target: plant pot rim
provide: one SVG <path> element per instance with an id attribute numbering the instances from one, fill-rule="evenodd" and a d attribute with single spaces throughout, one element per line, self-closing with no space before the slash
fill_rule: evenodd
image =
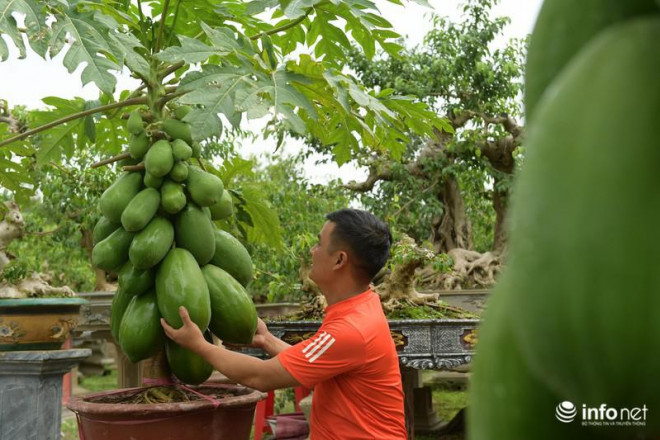
<path id="1" fill-rule="evenodd" d="M 85 299 L 76 297 L 53 297 L 49 298 L 30 298 L 8 299 L 0 299 L 0 307 L 15 307 L 43 305 L 80 305 L 89 303 L 89 301 Z"/>
<path id="2" fill-rule="evenodd" d="M 180 415 L 191 412 L 210 411 L 220 408 L 247 406 L 265 398 L 266 394 L 243 386 L 230 384 L 204 383 L 194 388 L 209 388 L 239 390 L 247 390 L 246 394 L 236 396 L 219 398 L 217 408 L 210 399 L 203 399 L 187 402 L 147 404 L 100 403 L 87 401 L 90 399 L 117 394 L 131 393 L 150 387 L 139 387 L 109 390 L 92 393 L 72 398 L 67 405 L 67 408 L 76 413 L 95 418 L 94 416 L 117 420 L 161 418 Z"/>

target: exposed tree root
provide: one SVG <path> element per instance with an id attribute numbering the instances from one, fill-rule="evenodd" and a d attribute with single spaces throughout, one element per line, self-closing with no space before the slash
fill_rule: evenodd
<path id="1" fill-rule="evenodd" d="M 458 248 L 449 251 L 448 254 L 454 261 L 454 265 L 451 272 L 447 273 L 438 273 L 427 267 L 420 272 L 420 284 L 428 288 L 437 288 L 443 290 L 458 290 L 476 288 L 488 288 L 495 284 L 495 278 L 500 271 L 501 267 L 501 257 L 499 254 L 492 252 L 481 253 L 474 251 Z"/>
<path id="2" fill-rule="evenodd" d="M 50 278 L 48 275 L 41 273 L 33 273 L 30 277 L 22 280 L 17 284 L 10 284 L 6 282 L 0 283 L 0 298 L 17 298 L 40 297 L 50 297 L 54 296 L 61 297 L 71 297 L 76 295 L 68 286 L 58 287 L 54 287 L 49 284 Z"/>

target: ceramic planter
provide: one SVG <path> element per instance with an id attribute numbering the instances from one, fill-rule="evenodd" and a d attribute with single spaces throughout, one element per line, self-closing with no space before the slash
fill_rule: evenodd
<path id="1" fill-rule="evenodd" d="M 77 326 L 80 307 L 87 301 L 80 298 L 37 298 L 15 299 L 0 299 L 0 351 L 31 350 L 53 350 L 60 349 L 72 330 Z"/>

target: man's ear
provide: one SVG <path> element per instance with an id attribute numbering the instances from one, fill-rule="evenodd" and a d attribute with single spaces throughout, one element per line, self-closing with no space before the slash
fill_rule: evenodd
<path id="1" fill-rule="evenodd" d="M 339 251 L 337 255 L 335 263 L 335 268 L 338 269 L 344 267 L 348 264 L 348 256 L 347 252 L 343 251 Z"/>

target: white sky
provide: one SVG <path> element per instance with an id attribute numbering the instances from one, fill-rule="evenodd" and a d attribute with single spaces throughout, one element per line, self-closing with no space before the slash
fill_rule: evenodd
<path id="1" fill-rule="evenodd" d="M 65 98 L 82 97 L 86 99 L 94 99 L 98 97 L 98 90 L 93 83 L 81 88 L 80 74 L 81 68 L 69 74 L 62 64 L 62 54 L 50 61 L 45 61 L 33 53 L 23 60 L 18 60 L 18 53 L 8 41 L 11 53 L 10 58 L 4 62 L 0 62 L 0 98 L 8 101 L 10 106 L 24 105 L 30 108 L 43 108 L 42 98 L 49 96 L 57 96 Z M 421 44 L 424 35 L 431 28 L 429 14 L 433 12 L 457 20 L 461 17 L 458 0 L 430 0 L 433 10 L 418 5 L 411 2 L 402 7 L 380 0 L 375 0 L 383 16 L 391 22 L 398 33 L 408 37 L 408 45 Z M 511 18 L 511 23 L 505 30 L 504 38 L 523 37 L 530 33 L 543 0 L 502 0 L 494 9 L 494 16 L 507 16 Z M 348 164 L 339 168 L 333 164 L 314 166 L 310 164 L 306 169 L 306 173 L 313 182 L 323 182 L 339 177 L 345 180 L 359 180 L 367 175 L 364 170 L 357 170 Z M 260 140 L 256 144 L 244 145 L 241 152 L 246 155 L 272 151 L 275 147 L 275 140 Z M 117 90 L 132 89 L 138 85 L 137 81 L 123 75 L 118 78 Z M 293 152 L 301 146 L 288 142 L 285 152 Z M 259 130 L 261 124 L 253 123 L 247 127 Z"/>

